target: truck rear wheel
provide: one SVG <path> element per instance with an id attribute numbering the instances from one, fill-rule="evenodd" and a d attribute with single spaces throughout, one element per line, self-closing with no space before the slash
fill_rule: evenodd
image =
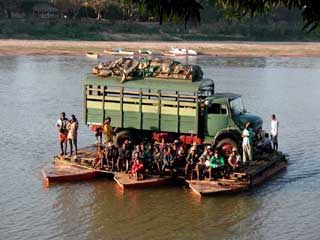
<path id="1" fill-rule="evenodd" d="M 129 131 L 122 131 L 118 133 L 115 138 L 115 145 L 119 148 L 121 148 L 125 140 L 129 140 L 131 141 L 133 140 L 133 136 L 131 132 Z"/>
<path id="2" fill-rule="evenodd" d="M 238 152 L 238 147 L 237 142 L 230 138 L 225 138 L 221 140 L 220 140 L 216 146 L 216 147 L 220 149 L 222 154 L 226 157 L 229 157 L 232 152 L 232 149 L 235 148 L 236 148 Z"/>

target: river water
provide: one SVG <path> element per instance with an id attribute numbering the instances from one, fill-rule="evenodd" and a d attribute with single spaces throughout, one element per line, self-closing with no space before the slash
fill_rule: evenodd
<path id="1" fill-rule="evenodd" d="M 82 79 L 95 62 L 83 57 L 47 56 L 20 56 L 16 57 L 0 57 L 0 96 L 1 108 L 0 115 L 1 123 L 0 160 L 0 239 L 182 239 L 319 239 L 320 231 L 320 158 L 320 113 L 319 108 L 320 86 L 320 58 L 189 58 L 187 62 L 201 64 L 206 76 L 215 80 L 217 92 L 234 92 L 242 94 L 247 109 L 263 117 L 265 130 L 269 130 L 270 114 L 276 113 L 280 121 L 279 149 L 289 155 L 289 164 L 288 169 L 264 184 L 248 192 L 235 195 L 214 197 L 200 199 L 182 187 L 171 187 L 134 191 L 121 192 L 113 182 L 104 179 L 88 182 L 55 185 L 49 188 L 44 188 L 40 172 L 42 167 L 50 163 L 53 155 L 58 153 L 59 149 L 55 124 L 61 111 L 65 111 L 69 117 L 73 112 L 82 123 Z M 79 146 L 86 146 L 95 140 L 87 126 L 81 124 L 79 131 Z"/>

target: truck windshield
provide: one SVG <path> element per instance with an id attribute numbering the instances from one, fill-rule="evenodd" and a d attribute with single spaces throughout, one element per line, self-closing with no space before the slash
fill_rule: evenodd
<path id="1" fill-rule="evenodd" d="M 231 110 L 234 115 L 237 115 L 245 112 L 245 109 L 243 105 L 241 97 L 237 97 L 239 98 L 236 98 L 230 101 Z"/>

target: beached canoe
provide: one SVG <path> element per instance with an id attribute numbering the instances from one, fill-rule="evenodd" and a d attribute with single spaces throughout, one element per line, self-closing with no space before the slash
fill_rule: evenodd
<path id="1" fill-rule="evenodd" d="M 146 178 L 142 180 L 137 180 L 133 178 L 128 177 L 131 175 L 124 173 L 115 173 L 114 179 L 119 186 L 123 189 L 134 188 L 139 188 L 156 187 L 163 186 L 168 184 L 172 181 L 172 177 L 165 176 L 167 177 L 162 177 L 151 175 L 146 176 Z"/>
<path id="2" fill-rule="evenodd" d="M 99 54 L 98 53 L 88 52 L 87 51 L 86 56 L 93 59 L 98 59 L 99 58 Z"/>
<path id="3" fill-rule="evenodd" d="M 198 55 L 198 54 L 195 50 L 182 48 L 176 48 L 172 47 L 169 51 L 169 55 L 170 54 L 177 56 L 181 55 L 185 56 L 194 55 Z"/>
<path id="4" fill-rule="evenodd" d="M 212 181 L 204 180 L 188 180 L 186 181 L 190 189 L 199 196 L 210 195 L 221 193 L 233 193 L 243 191 L 253 187 L 264 182 L 271 177 L 281 171 L 285 169 L 287 165 L 287 161 L 286 157 L 280 153 L 277 153 L 270 156 L 269 155 L 269 159 L 251 161 L 250 164 L 243 168 L 240 172 L 236 172 L 230 175 L 230 179 L 220 179 Z"/>
<path id="5" fill-rule="evenodd" d="M 100 177 L 101 177 L 104 173 L 97 171 L 93 169 L 85 169 L 80 167 L 68 165 L 64 165 L 58 164 L 60 165 L 53 165 L 49 167 L 45 168 L 42 169 L 42 174 L 44 178 L 44 179 L 47 183 L 58 182 L 64 182 L 81 181 L 93 179 Z"/>

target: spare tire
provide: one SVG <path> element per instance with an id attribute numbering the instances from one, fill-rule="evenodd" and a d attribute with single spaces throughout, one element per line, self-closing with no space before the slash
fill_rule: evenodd
<path id="1" fill-rule="evenodd" d="M 223 156 L 228 157 L 229 157 L 232 152 L 232 149 L 235 148 L 236 148 L 238 152 L 238 148 L 239 149 L 237 144 L 236 141 L 230 138 L 224 138 L 217 143 L 216 147 L 220 149 Z"/>

